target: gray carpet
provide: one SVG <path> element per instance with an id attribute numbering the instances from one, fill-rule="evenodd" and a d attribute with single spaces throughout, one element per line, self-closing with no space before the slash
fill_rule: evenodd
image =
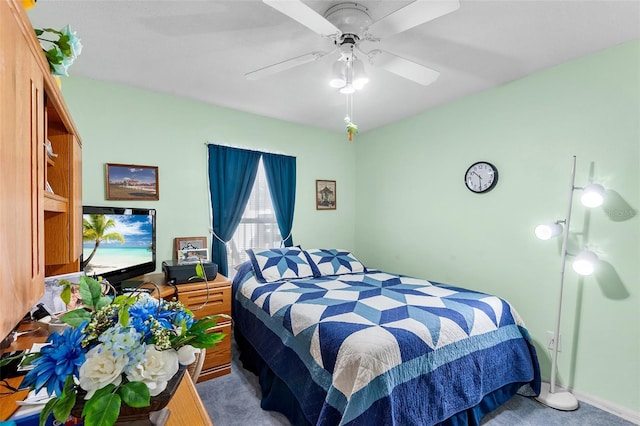
<path id="1" fill-rule="evenodd" d="M 243 368 L 239 360 L 237 346 L 233 346 L 232 374 L 196 384 L 196 388 L 215 426 L 291 426 L 288 421 L 281 413 L 265 411 L 260 408 L 260 389 L 257 377 Z M 585 403 L 581 402 L 578 410 L 571 412 L 564 412 L 545 407 L 533 399 L 516 396 L 484 418 L 482 425 L 495 426 L 634 426 L 632 423 Z"/>

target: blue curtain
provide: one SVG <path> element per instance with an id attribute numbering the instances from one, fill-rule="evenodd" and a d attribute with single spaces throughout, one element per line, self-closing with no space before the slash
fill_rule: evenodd
<path id="1" fill-rule="evenodd" d="M 276 217 L 285 248 L 293 245 L 293 240 L 291 234 L 294 213 L 296 184 L 296 158 L 293 157 L 275 154 L 263 153 L 262 157 L 270 193 L 276 216 Z"/>
<path id="2" fill-rule="evenodd" d="M 226 244 L 232 237 L 242 217 L 254 183 L 261 153 L 254 151 L 216 145 L 208 145 L 209 161 L 209 181 L 213 218 L 212 259 L 218 266 L 221 274 L 228 276 L 228 270 Z"/>

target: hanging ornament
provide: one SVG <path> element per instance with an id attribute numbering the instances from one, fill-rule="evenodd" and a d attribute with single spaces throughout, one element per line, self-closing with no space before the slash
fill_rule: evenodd
<path id="1" fill-rule="evenodd" d="M 349 94 L 347 97 L 347 108 L 346 115 L 344 119 L 346 126 L 346 130 L 348 134 L 348 140 L 352 142 L 354 135 L 358 133 L 358 126 L 352 122 L 350 117 L 352 116 L 353 106 L 353 94 Z"/>
<path id="2" fill-rule="evenodd" d="M 348 140 L 351 141 L 353 140 L 353 136 L 358 133 L 358 129 L 357 125 L 352 122 L 351 121 L 349 116 L 346 116 L 344 120 L 346 124 L 346 129 L 348 133 Z"/>

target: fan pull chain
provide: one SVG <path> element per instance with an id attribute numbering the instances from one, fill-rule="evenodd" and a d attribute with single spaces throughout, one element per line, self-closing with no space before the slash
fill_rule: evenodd
<path id="1" fill-rule="evenodd" d="M 346 129 L 348 134 L 348 140 L 351 141 L 353 140 L 353 137 L 358 131 L 357 125 L 354 124 L 352 116 L 353 110 L 353 94 L 347 94 L 347 110 L 346 115 L 344 121 L 346 125 Z"/>

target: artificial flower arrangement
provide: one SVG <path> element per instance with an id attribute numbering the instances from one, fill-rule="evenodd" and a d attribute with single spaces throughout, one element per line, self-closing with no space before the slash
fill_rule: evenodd
<path id="1" fill-rule="evenodd" d="M 43 48 L 45 55 L 50 67 L 51 74 L 55 76 L 68 76 L 68 68 L 80 54 L 83 47 L 75 32 L 72 32 L 70 26 L 68 25 L 59 31 L 51 28 L 35 29 L 35 33 Z M 56 40 L 49 37 L 58 38 Z"/>
<path id="2" fill-rule="evenodd" d="M 46 403 L 40 415 L 41 426 L 51 414 L 59 421 L 64 423 L 74 407 L 79 393 L 86 392 L 82 415 L 86 426 L 110 426 L 116 422 L 123 403 L 137 408 L 150 406 L 150 397 L 160 394 L 166 387 L 169 380 L 178 372 L 180 364 L 187 365 L 194 361 L 197 348 L 211 348 L 226 336 L 221 333 L 207 333 L 208 329 L 216 325 L 215 316 L 195 320 L 192 312 L 177 301 L 158 300 L 144 292 L 114 297 L 103 296 L 101 283 L 89 277 L 82 277 L 79 284 L 79 293 L 85 307 L 67 312 L 60 319 L 70 325 L 61 333 L 51 333 L 47 341 L 51 344 L 43 347 L 39 353 L 28 355 L 23 363 L 31 363 L 34 367 L 25 377 L 22 384 L 38 391 L 43 388 L 53 398 Z M 71 283 L 62 282 L 65 286 L 61 296 L 67 304 L 71 296 Z"/>

